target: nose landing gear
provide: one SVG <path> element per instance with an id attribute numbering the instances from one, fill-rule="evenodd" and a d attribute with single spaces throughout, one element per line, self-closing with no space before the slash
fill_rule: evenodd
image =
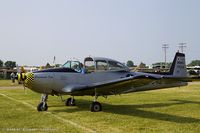
<path id="1" fill-rule="evenodd" d="M 39 112 L 42 111 L 47 111 L 48 107 L 47 103 L 48 95 L 46 94 L 42 94 L 41 98 L 41 102 L 38 104 L 37 109 Z"/>

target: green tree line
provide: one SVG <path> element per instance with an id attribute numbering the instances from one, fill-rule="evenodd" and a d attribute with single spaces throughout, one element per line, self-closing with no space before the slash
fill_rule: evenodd
<path id="1" fill-rule="evenodd" d="M 189 66 L 200 66 L 200 60 L 192 60 L 194 61 L 190 61 L 192 62 L 187 65 Z"/>
<path id="2" fill-rule="evenodd" d="M 0 68 L 5 67 L 10 69 L 14 69 L 12 68 L 16 67 L 16 62 L 14 61 L 7 61 L 4 63 L 0 58 Z"/>
<path id="3" fill-rule="evenodd" d="M 186 66 L 200 66 L 200 60 L 193 60 Z M 133 61 L 129 60 L 128 60 L 126 64 L 128 67 L 133 67 L 134 65 Z M 164 62 L 159 62 L 152 64 L 155 65 L 158 64 L 156 65 L 164 64 Z M 171 66 L 172 62 L 168 63 L 167 62 L 166 66 L 169 67 Z"/>

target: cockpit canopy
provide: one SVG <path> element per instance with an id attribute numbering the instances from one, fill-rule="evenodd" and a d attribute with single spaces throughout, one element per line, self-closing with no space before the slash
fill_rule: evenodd
<path id="1" fill-rule="evenodd" d="M 99 57 L 87 57 L 86 59 L 85 57 L 84 64 L 85 68 L 90 72 L 97 71 L 118 71 L 122 70 L 125 71 L 129 71 L 129 68 L 123 64 L 117 61 L 111 59 Z"/>
<path id="2" fill-rule="evenodd" d="M 73 69 L 78 72 L 81 72 L 83 66 L 86 70 L 86 71 L 90 73 L 90 72 L 94 72 L 109 71 L 130 71 L 128 67 L 121 63 L 117 61 L 111 59 L 99 57 L 86 57 L 84 61 L 84 65 L 78 61 L 68 61 L 62 66 L 64 67 Z"/>

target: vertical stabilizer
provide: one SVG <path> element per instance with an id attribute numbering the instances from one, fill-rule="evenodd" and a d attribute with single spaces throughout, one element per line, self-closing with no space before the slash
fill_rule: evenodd
<path id="1" fill-rule="evenodd" d="M 177 52 L 173 61 L 172 65 L 170 69 L 170 75 L 174 76 L 175 77 L 187 77 L 187 71 L 186 67 L 185 54 Z"/>

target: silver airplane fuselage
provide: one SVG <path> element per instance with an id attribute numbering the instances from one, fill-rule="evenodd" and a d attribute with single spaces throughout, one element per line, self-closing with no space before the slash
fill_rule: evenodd
<path id="1" fill-rule="evenodd" d="M 123 64 L 117 61 L 111 59 L 99 57 L 86 57 L 84 63 L 84 67 L 81 68 L 82 64 L 77 61 L 69 61 L 64 64 L 63 67 L 36 71 L 32 73 L 27 73 L 26 75 L 20 74 L 18 76 L 18 81 L 21 77 L 24 82 L 24 86 L 38 93 L 42 93 L 41 103 L 37 106 L 38 111 L 46 111 L 48 107 L 47 102 L 48 95 L 70 95 L 73 97 L 66 99 L 66 106 L 75 106 L 75 101 L 73 96 L 80 96 L 89 95 L 94 96 L 94 101 L 91 105 L 91 111 L 97 112 L 102 110 L 101 104 L 97 101 L 97 97 L 100 96 L 114 95 L 133 92 L 142 91 L 152 90 L 166 88 L 174 87 L 178 87 L 187 85 L 187 72 L 185 62 L 185 54 L 177 52 L 169 72 L 167 73 L 158 74 L 138 72 L 132 72 Z"/>
<path id="2" fill-rule="evenodd" d="M 187 84 L 187 82 L 183 82 L 179 80 L 169 80 L 174 78 L 173 77 L 169 75 L 163 75 L 144 73 L 137 72 L 117 71 L 110 71 L 106 72 L 95 72 L 87 74 L 76 73 L 70 72 L 37 72 L 33 73 L 33 79 L 34 79 L 30 86 L 26 86 L 36 92 L 46 94 L 54 94 L 52 93 L 61 94 L 66 94 L 68 93 L 62 91 L 63 88 L 68 85 L 77 85 L 75 84 L 81 85 L 85 85 L 85 84 L 89 85 L 97 83 L 102 83 L 104 82 L 127 77 L 127 75 L 131 75 L 132 77 L 143 76 L 151 76 L 159 78 L 161 78 L 160 80 L 156 80 L 148 84 L 143 86 L 139 86 L 135 87 L 134 85 L 132 86 L 126 86 L 126 88 L 114 88 L 113 86 L 113 90 L 120 90 L 117 93 L 119 94 L 138 91 L 152 90 L 155 89 L 165 88 L 188 85 Z M 105 91 L 105 93 L 100 95 L 112 95 L 112 91 L 111 93 L 109 93 Z M 82 95 L 90 95 L 90 93 L 86 94 L 85 93 Z"/>

